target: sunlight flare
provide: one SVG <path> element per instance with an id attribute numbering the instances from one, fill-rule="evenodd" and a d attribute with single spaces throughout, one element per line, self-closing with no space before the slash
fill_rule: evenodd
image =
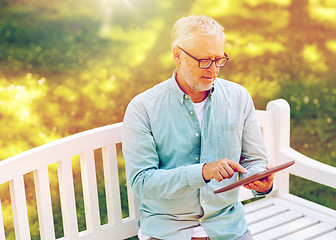
<path id="1" fill-rule="evenodd" d="M 102 17 L 102 24 L 100 30 L 100 36 L 104 38 L 108 38 L 110 34 L 111 30 L 113 14 L 115 6 L 116 6 L 115 2 L 117 2 L 114 0 L 103 0 L 102 3 L 101 7 Z M 135 16 L 136 14 L 136 12 L 129 0 L 119 0 L 124 4 L 131 14 Z"/>

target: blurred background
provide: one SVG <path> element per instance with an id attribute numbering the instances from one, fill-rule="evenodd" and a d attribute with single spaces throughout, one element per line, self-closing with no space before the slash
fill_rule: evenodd
<path id="1" fill-rule="evenodd" d="M 178 18 L 192 14 L 204 14 L 214 18 L 225 28 L 226 37 L 225 50 L 230 59 L 227 65 L 221 70 L 220 77 L 239 83 L 246 87 L 252 95 L 257 109 L 265 109 L 267 102 L 279 98 L 287 100 L 291 107 L 291 146 L 302 153 L 324 163 L 336 166 L 336 1 L 328 0 L 147 0 L 0 0 L 0 160 L 45 143 L 85 130 L 122 121 L 126 105 L 137 94 L 170 77 L 175 67 L 170 50 L 170 33 L 173 25 Z M 292 176 L 291 192 L 335 209 L 336 194 L 334 190 Z M 5 209 L 10 198 L 2 197 L 2 202 L 7 236 L 11 236 L 11 208 Z M 39 239 L 37 221 L 31 230 L 34 239 Z M 8 186 L 0 186 L 0 191 L 7 191 Z M 62 237 L 62 227 L 55 233 Z M 34 199 L 33 189 L 28 197 Z"/>

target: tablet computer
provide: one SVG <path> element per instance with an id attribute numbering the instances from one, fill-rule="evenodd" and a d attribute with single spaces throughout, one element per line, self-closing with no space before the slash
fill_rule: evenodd
<path id="1" fill-rule="evenodd" d="M 248 184 L 254 181 L 262 179 L 271 174 L 275 173 L 291 166 L 295 163 L 295 161 L 291 161 L 284 164 L 279 165 L 275 167 L 273 167 L 269 169 L 255 174 L 251 176 L 244 179 L 238 181 L 225 187 L 219 189 L 213 192 L 216 194 L 230 190 L 240 186 Z"/>

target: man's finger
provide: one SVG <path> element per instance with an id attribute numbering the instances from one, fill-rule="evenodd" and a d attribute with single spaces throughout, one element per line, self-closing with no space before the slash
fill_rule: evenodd
<path id="1" fill-rule="evenodd" d="M 218 171 L 215 177 L 215 179 L 218 181 L 216 182 L 221 182 L 225 177 Z"/>
<path id="2" fill-rule="evenodd" d="M 232 169 L 232 167 L 230 165 L 226 164 L 223 166 L 223 169 L 227 174 L 226 178 L 231 178 L 234 174 L 234 169 Z"/>
<path id="3" fill-rule="evenodd" d="M 220 166 L 218 170 L 219 173 L 223 178 L 224 179 L 229 177 L 229 175 L 225 168 L 226 167 Z"/>
<path id="4" fill-rule="evenodd" d="M 228 162 L 228 164 L 235 170 L 242 173 L 246 174 L 247 172 L 247 170 L 238 163 L 233 161 Z"/>

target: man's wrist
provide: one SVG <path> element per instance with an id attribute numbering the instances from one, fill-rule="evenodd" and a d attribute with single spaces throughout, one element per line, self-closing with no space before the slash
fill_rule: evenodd
<path id="1" fill-rule="evenodd" d="M 273 189 L 273 183 L 272 186 L 267 190 L 263 192 L 259 192 L 257 191 L 255 192 L 259 195 L 266 195 L 270 193 Z"/>
<path id="2" fill-rule="evenodd" d="M 204 176 L 204 166 L 208 164 L 206 163 L 205 163 L 202 168 L 202 176 L 205 183 L 208 183 L 212 180 L 206 180 Z"/>

